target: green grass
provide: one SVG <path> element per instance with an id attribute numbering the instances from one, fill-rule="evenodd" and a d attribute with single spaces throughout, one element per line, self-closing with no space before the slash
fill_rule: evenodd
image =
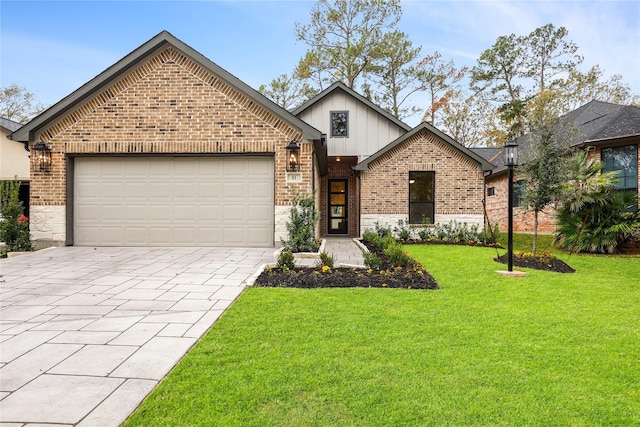
<path id="1" fill-rule="evenodd" d="M 125 425 L 288 426 L 547 425 L 640 425 L 640 258 L 559 255 L 579 272 L 566 274 L 528 270 L 525 278 L 506 278 L 493 272 L 502 266 L 492 261 L 495 249 L 454 246 L 411 246 L 406 248 L 443 286 L 438 291 L 414 291 L 394 289 L 324 289 L 316 290 L 249 288 L 141 406 Z"/>
<path id="2" fill-rule="evenodd" d="M 531 252 L 533 247 L 533 234 L 514 233 L 513 239 L 514 251 Z M 554 235 L 538 235 L 537 248 L 537 253 L 549 252 L 555 254 L 563 252 L 562 250 L 553 246 Z M 507 240 L 508 236 L 506 232 L 501 232 L 497 240 L 504 248 L 507 248 Z"/>

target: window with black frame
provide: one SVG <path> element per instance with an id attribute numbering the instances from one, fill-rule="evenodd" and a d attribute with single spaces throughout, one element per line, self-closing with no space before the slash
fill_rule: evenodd
<path id="1" fill-rule="evenodd" d="M 348 111 L 331 111 L 330 114 L 331 121 L 330 125 L 331 133 L 331 137 L 348 137 Z"/>
<path id="2" fill-rule="evenodd" d="M 423 223 L 434 224 L 434 218 L 435 172 L 431 171 L 409 171 L 409 224 L 419 224 Z"/>
<path id="3" fill-rule="evenodd" d="M 619 171 L 618 181 L 615 185 L 616 190 L 621 191 L 628 191 L 637 194 L 638 190 L 638 149 L 637 145 L 628 145 L 624 146 L 603 148 L 601 151 L 601 158 L 604 164 L 602 172 L 605 173 L 615 171 Z"/>

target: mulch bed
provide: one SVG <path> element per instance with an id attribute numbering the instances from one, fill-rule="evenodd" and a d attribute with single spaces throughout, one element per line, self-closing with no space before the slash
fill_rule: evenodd
<path id="1" fill-rule="evenodd" d="M 439 285 L 433 277 L 416 262 L 413 266 L 403 268 L 390 266 L 384 254 L 377 252 L 382 262 L 381 270 L 376 271 L 369 269 L 347 268 L 336 268 L 323 271 L 321 267 L 315 268 L 297 268 L 285 271 L 279 268 L 268 268 L 259 275 L 254 284 L 257 287 L 321 288 L 351 288 L 355 287 L 376 288 L 434 289 L 439 289 Z"/>
<path id="2" fill-rule="evenodd" d="M 514 253 L 513 260 L 513 265 L 524 268 L 528 268 L 561 273 L 574 273 L 576 270 L 571 267 L 561 260 L 557 258 L 526 256 L 517 256 Z M 508 263 L 508 256 L 507 254 L 494 258 L 494 261 L 506 264 Z"/>

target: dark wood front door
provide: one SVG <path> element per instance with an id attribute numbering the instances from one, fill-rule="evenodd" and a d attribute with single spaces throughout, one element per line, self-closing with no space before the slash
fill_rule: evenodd
<path id="1" fill-rule="evenodd" d="M 348 180 L 344 179 L 329 179 L 328 210 L 328 234 L 348 234 Z"/>

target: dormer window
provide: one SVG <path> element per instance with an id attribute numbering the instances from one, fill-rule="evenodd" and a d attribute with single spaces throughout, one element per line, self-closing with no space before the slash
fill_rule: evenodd
<path id="1" fill-rule="evenodd" d="M 330 111 L 331 125 L 331 137 L 348 137 L 348 111 Z"/>

